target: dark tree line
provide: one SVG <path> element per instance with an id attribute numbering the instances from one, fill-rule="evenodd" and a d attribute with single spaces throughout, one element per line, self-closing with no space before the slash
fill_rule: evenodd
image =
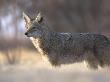
<path id="1" fill-rule="evenodd" d="M 17 21 L 14 21 L 20 19 L 23 11 L 25 11 L 31 14 L 35 13 L 37 10 L 42 11 L 44 15 L 46 15 L 47 18 L 51 26 L 55 28 L 56 30 L 61 31 L 69 31 L 84 32 L 99 31 L 99 32 L 104 30 L 105 31 L 107 30 L 104 28 L 108 28 L 109 25 L 108 24 L 109 18 L 108 20 L 109 15 L 109 11 L 110 11 L 109 7 L 110 7 L 108 3 L 110 2 L 110 0 L 0 0 L 0 6 L 2 11 L 0 14 L 1 16 L 1 13 L 4 15 L 8 15 L 6 14 L 10 11 L 9 6 L 13 7 L 11 9 L 11 10 L 14 17 L 13 20 L 15 25 Z M 18 8 L 19 13 L 20 13 L 18 17 L 16 17 L 16 13 L 15 13 Z M 17 28 L 14 30 L 17 31 L 18 26 L 14 26 Z M 104 21 L 103 22 L 103 17 L 106 20 Z M 16 33 L 18 32 L 14 32 Z M 107 26 L 106 24 L 107 23 Z"/>

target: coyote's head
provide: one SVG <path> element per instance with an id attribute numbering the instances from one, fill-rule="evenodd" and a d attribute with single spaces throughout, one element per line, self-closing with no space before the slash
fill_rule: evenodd
<path id="1" fill-rule="evenodd" d="M 43 34 L 44 36 L 44 32 L 45 33 L 47 29 L 45 25 L 44 26 L 43 16 L 42 18 L 41 13 L 37 13 L 39 14 L 33 19 L 31 19 L 28 15 L 27 16 L 24 12 L 23 15 L 25 22 L 25 26 L 27 30 L 27 32 L 25 32 L 25 35 L 28 37 L 32 37 L 37 38 L 42 36 Z"/>

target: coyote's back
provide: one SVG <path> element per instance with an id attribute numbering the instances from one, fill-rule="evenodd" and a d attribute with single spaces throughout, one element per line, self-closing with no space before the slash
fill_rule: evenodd
<path id="1" fill-rule="evenodd" d="M 56 32 L 52 30 L 49 28 L 48 27 L 40 13 L 39 13 L 35 19 L 31 19 L 30 17 L 25 14 L 23 14 L 24 18 L 26 23 L 27 31 L 25 34 L 28 38 L 29 36 L 35 46 L 38 50 L 41 55 L 45 57 L 49 60 L 51 64 L 57 66 L 63 64 L 68 64 L 73 63 L 86 61 L 88 63 L 88 67 L 96 69 L 99 66 L 103 67 L 106 66 L 110 65 L 110 42 L 107 37 L 106 37 L 103 35 L 91 33 L 62 33 Z"/>

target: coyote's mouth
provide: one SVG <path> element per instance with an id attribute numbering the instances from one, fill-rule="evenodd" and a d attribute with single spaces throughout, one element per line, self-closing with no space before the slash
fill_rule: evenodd
<path id="1" fill-rule="evenodd" d="M 25 34 L 27 37 L 31 37 L 30 34 L 26 32 Z"/>
<path id="2" fill-rule="evenodd" d="M 31 37 L 32 36 L 26 35 L 27 37 Z"/>

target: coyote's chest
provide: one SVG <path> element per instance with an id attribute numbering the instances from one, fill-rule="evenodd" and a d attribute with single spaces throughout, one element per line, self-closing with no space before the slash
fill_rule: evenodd
<path id="1" fill-rule="evenodd" d="M 44 54 L 43 51 L 41 43 L 39 40 L 40 39 L 35 39 L 32 37 L 30 37 L 31 40 L 34 45 L 38 50 L 38 51 L 40 54 Z"/>
<path id="2" fill-rule="evenodd" d="M 45 53 L 43 49 L 43 45 L 42 47 L 41 43 L 39 39 L 35 39 L 32 37 L 30 37 L 31 40 L 34 45 L 37 49 L 39 53 L 40 53 L 42 58 L 44 61 L 48 61 L 49 60 L 47 56 L 48 55 L 44 55 Z"/>

